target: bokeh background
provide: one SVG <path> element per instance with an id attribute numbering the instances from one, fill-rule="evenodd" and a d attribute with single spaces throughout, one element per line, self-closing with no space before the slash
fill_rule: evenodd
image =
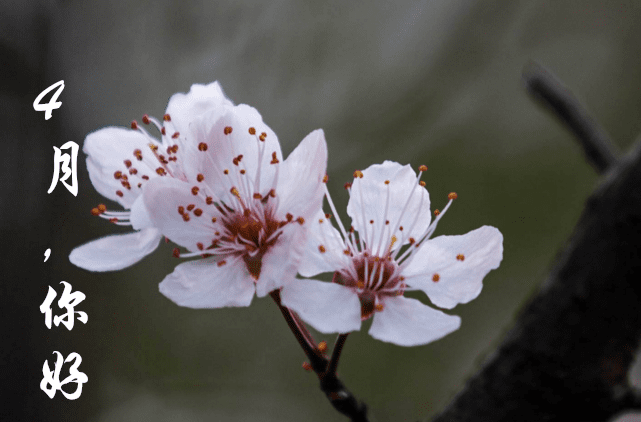
<path id="1" fill-rule="evenodd" d="M 158 283 L 180 262 L 170 256 L 173 245 L 162 244 L 156 253 L 129 269 L 111 273 L 90 273 L 70 265 L 67 255 L 75 246 L 116 231 L 114 226 L 89 214 L 91 208 L 105 201 L 91 186 L 81 152 L 78 197 L 73 197 L 60 184 L 51 195 L 45 194 L 52 179 L 53 147 L 72 139 L 82 146 L 85 134 L 108 125 L 126 125 L 146 113 L 161 117 L 172 93 L 187 92 L 192 84 L 219 80 L 230 100 L 255 106 L 278 136 L 285 155 L 309 132 L 323 127 L 329 147 L 329 188 L 345 222 L 347 194 L 342 187 L 355 170 L 388 160 L 430 167 L 424 176 L 434 208 L 442 208 L 450 191 L 460 194 L 435 234 L 462 234 L 485 224 L 498 227 L 505 236 L 502 267 L 487 276 L 479 298 L 452 311 L 462 317 L 462 329 L 439 341 L 422 347 L 405 348 L 373 340 L 364 330 L 349 337 L 339 367 L 340 376 L 356 395 L 368 403 L 373 421 L 425 421 L 442 409 L 496 347 L 526 301 L 536 291 L 578 220 L 586 199 L 599 180 L 570 134 L 526 96 L 521 76 L 522 68 L 533 59 L 553 71 L 574 91 L 623 151 L 633 144 L 641 128 L 641 4 L 635 1 L 477 1 L 469 0 L 316 2 L 312 1 L 88 1 L 28 2 L 11 0 L 1 5 L 0 28 L 3 61 L 1 103 L 3 112 L 2 233 L 8 252 L 2 256 L 14 276 L 3 281 L 4 317 L 3 383 L 20 415 L 42 421 L 325 421 L 342 420 L 321 394 L 315 376 L 300 369 L 304 356 L 270 298 L 258 299 L 247 309 L 193 310 L 178 307 L 158 292 Z M 42 364 L 54 350 L 82 355 L 80 369 L 90 377 L 79 400 L 69 402 L 58 393 L 52 401 L 39 389 Z M 61 293 L 61 279 L 88 296 L 76 309 L 88 313 L 88 324 L 47 330 L 38 308 L 51 284 Z M 61 106 L 48 122 L 30 106 L 37 93 L 62 78 L 65 82 Z M 43 251 L 52 248 L 51 259 L 43 264 Z"/>

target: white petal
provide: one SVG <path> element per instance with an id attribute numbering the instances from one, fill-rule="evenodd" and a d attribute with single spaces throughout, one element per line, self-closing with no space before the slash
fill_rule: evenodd
<path id="1" fill-rule="evenodd" d="M 227 107 L 232 107 L 233 103 L 226 97 L 218 81 L 206 85 L 198 84 L 193 84 L 188 94 L 180 93 L 174 94 L 170 99 L 167 106 L 166 113 L 170 115 L 172 124 L 175 125 L 177 131 L 182 133 L 187 131 L 190 122 L 199 117 L 204 115 L 221 117 Z"/>
<path id="2" fill-rule="evenodd" d="M 380 254 L 388 247 L 393 233 L 398 240 L 394 247 L 401 247 L 401 238 L 406 245 L 411 237 L 418 238 L 428 227 L 431 219 L 429 194 L 426 189 L 418 184 L 416 172 L 409 165 L 403 166 L 395 162 L 386 161 L 382 164 L 372 165 L 362 172 L 364 177 L 354 179 L 347 208 L 347 212 L 352 219 L 353 225 L 363 238 L 369 241 L 369 248 L 376 252 L 380 244 L 381 249 Z M 391 233 L 396 227 L 400 227 L 395 232 Z M 384 183 L 389 180 L 389 184 Z"/>
<path id="3" fill-rule="evenodd" d="M 298 273 L 306 277 L 311 277 L 320 273 L 333 272 L 349 265 L 349 257 L 342 252 L 347 249 L 338 230 L 333 227 L 331 220 L 326 219 L 324 214 L 321 209 L 309 222 L 310 230 L 304 256 L 298 268 Z"/>
<path id="4" fill-rule="evenodd" d="M 281 292 L 282 304 L 298 313 L 301 318 L 319 331 L 325 333 L 345 333 L 361 329 L 361 306 L 357 294 L 348 288 L 335 283 L 324 282 L 308 279 L 298 279 L 286 285 Z"/>
<path id="5" fill-rule="evenodd" d="M 211 220 L 215 210 L 214 205 L 209 205 L 198 195 L 194 196 L 191 192 L 193 185 L 179 180 L 167 177 L 162 177 L 151 181 L 146 187 L 143 194 L 144 203 L 151 223 L 172 241 L 193 251 L 198 250 L 197 243 L 201 243 L 206 247 L 210 245 L 215 236 L 214 225 Z M 193 205 L 204 212 L 198 217 L 192 212 L 188 212 L 190 218 L 186 222 L 178 211 L 179 205 L 186 209 L 188 205 Z"/>
<path id="6" fill-rule="evenodd" d="M 96 271 L 98 272 L 119 270 L 130 266 L 136 263 L 156 249 L 162 237 L 159 230 L 152 228 L 148 228 L 140 231 L 121 235 L 111 235 L 90 242 L 73 249 L 69 257 L 70 262 L 79 267 L 91 271 Z"/>
<path id="7" fill-rule="evenodd" d="M 140 230 L 145 228 L 154 227 L 150 219 L 146 208 L 144 202 L 142 195 L 135 200 L 131 207 L 130 217 L 130 221 L 132 226 L 135 230 Z"/>
<path id="8" fill-rule="evenodd" d="M 213 126 L 211 130 L 207 131 L 201 127 L 194 127 L 198 130 L 197 139 L 207 145 L 207 150 L 196 155 L 197 159 L 196 166 L 205 177 L 205 181 L 215 194 L 223 199 L 229 195 L 229 191 L 232 186 L 237 187 L 241 195 L 251 197 L 255 193 L 261 193 L 264 197 L 272 187 L 277 164 L 270 164 L 274 151 L 280 163 L 283 159 L 278 140 L 276 134 L 263 122 L 259 113 L 251 107 L 242 104 L 228 110 Z M 260 162 L 259 189 L 254 186 L 262 149 L 262 157 Z M 267 134 L 264 142 L 259 141 L 258 137 L 263 132 Z M 238 165 L 234 164 L 234 159 L 242 154 L 242 158 Z M 251 188 L 251 192 L 247 192 L 242 188 L 248 183 Z M 252 127 L 256 130 L 256 134 L 252 135 L 248 131 Z M 225 134 L 226 127 L 232 127 L 231 133 Z M 245 170 L 245 174 L 241 174 L 241 170 Z M 228 175 L 223 174 L 228 169 Z"/>
<path id="9" fill-rule="evenodd" d="M 159 285 L 160 292 L 178 305 L 193 308 L 217 308 L 235 306 L 240 307 L 249 306 L 253 297 L 254 285 L 241 259 L 229 260 L 223 266 L 218 266 L 215 259 L 208 258 L 184 263 L 177 266 L 173 272 L 166 277 Z"/>
<path id="10" fill-rule="evenodd" d="M 158 177 L 154 169 L 150 169 L 145 163 L 137 160 L 133 154 L 136 149 L 141 149 L 143 156 L 152 154 L 148 145 L 151 141 L 139 132 L 123 128 L 113 127 L 107 127 L 91 133 L 85 139 L 83 150 L 87 155 L 87 166 L 91 182 L 99 193 L 108 198 L 118 202 L 126 208 L 130 208 L 136 198 L 140 195 L 141 191 L 137 184 L 145 185 L 146 181 L 142 179 L 143 174 L 151 178 Z M 116 179 L 114 175 L 116 171 L 120 171 L 129 178 L 130 190 L 122 185 L 123 179 Z M 129 170 L 123 162 L 129 160 L 137 171 L 135 175 L 129 173 Z M 118 195 L 117 191 L 122 192 L 122 196 Z"/>
<path id="11" fill-rule="evenodd" d="M 198 144 L 207 140 L 205 135 L 209 133 L 215 124 L 228 110 L 233 107 L 233 103 L 225 95 L 217 81 L 207 85 L 193 84 L 188 94 L 180 93 L 174 94 L 169 101 L 166 112 L 172 119 L 164 124 L 171 131 L 170 135 L 177 131 L 180 135 L 177 139 L 173 140 L 179 147 L 179 163 L 188 178 L 193 179 L 203 170 L 196 164 L 203 154 L 198 149 Z"/>
<path id="12" fill-rule="evenodd" d="M 326 174 L 327 162 L 327 146 L 322 128 L 308 134 L 281 165 L 277 193 L 279 197 L 279 216 L 285 216 L 288 212 L 296 217 L 301 216 L 307 219 L 316 214 L 321 209 L 324 193 L 324 185 L 322 181 Z"/>
<path id="13" fill-rule="evenodd" d="M 464 235 L 454 236 L 442 236 L 426 241 L 413 255 L 407 267 L 402 270 L 402 274 L 406 277 L 406 284 L 423 289 L 435 305 L 444 308 L 451 309 L 459 303 L 466 303 L 477 297 L 480 293 L 482 288 L 482 280 L 489 271 L 498 267 L 502 259 L 503 249 L 503 237 L 499 230 L 490 226 L 484 226 Z M 433 281 L 434 274 L 438 274 L 438 282 Z M 457 259 L 458 254 L 463 255 L 463 260 Z"/>
<path id="14" fill-rule="evenodd" d="M 286 284 L 295 280 L 295 276 L 300 262 L 303 255 L 305 243 L 307 235 L 307 228 L 296 223 L 283 227 L 283 232 L 280 236 L 276 244 L 270 247 L 262 258 L 261 269 L 259 279 L 256 283 L 256 290 L 258 298 L 266 295 L 271 291 L 281 287 Z"/>
<path id="15" fill-rule="evenodd" d="M 379 340 L 403 346 L 410 346 L 423 345 L 435 341 L 456 330 L 460 327 L 460 317 L 448 315 L 423 304 L 416 299 L 401 297 L 392 297 L 384 299 L 384 310 L 376 312 L 369 334 Z"/>

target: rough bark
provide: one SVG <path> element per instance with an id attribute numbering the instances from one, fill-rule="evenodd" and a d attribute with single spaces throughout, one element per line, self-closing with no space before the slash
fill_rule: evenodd
<path id="1" fill-rule="evenodd" d="M 605 421 L 621 411 L 640 407 L 639 395 L 627 385 L 627 374 L 641 339 L 641 142 L 630 154 L 617 162 L 611 155 L 601 158 L 597 152 L 596 167 L 609 163 L 604 179 L 587 201 L 582 215 L 568 243 L 541 289 L 524 309 L 501 345 L 446 409 L 434 421 L 443 421 Z M 588 157 L 595 156 L 594 151 L 609 151 L 609 145 L 601 145 L 587 153 Z M 592 129 L 581 125 L 581 131 L 574 131 L 578 138 Z M 568 92 L 550 96 L 553 102 Z M 582 138 L 599 139 L 596 135 L 589 133 Z"/>

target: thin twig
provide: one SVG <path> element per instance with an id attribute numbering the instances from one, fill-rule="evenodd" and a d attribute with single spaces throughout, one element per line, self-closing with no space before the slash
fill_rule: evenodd
<path id="1" fill-rule="evenodd" d="M 602 127 L 595 121 L 567 87 L 551 72 L 535 62 L 531 62 L 523 69 L 523 76 L 528 93 L 536 100 L 558 117 L 570 130 L 576 137 L 583 149 L 587 159 L 600 174 L 617 163 L 619 153 Z"/>
<path id="2" fill-rule="evenodd" d="M 367 406 L 361 402 L 359 403 L 353 395 L 336 375 L 336 368 L 342 347 L 348 334 L 340 335 L 338 339 L 332 354 L 332 365 L 317 347 L 311 335 L 307 331 L 307 336 L 302 332 L 299 322 L 302 324 L 302 329 L 307 330 L 302 322 L 297 315 L 281 304 L 280 291 L 276 290 L 270 293 L 271 296 L 283 315 L 291 330 L 297 339 L 303 350 L 310 362 L 312 368 L 320 380 L 320 387 L 332 405 L 335 409 L 349 418 L 353 422 L 368 422 L 367 413 Z"/>
<path id="3" fill-rule="evenodd" d="M 347 337 L 349 333 L 339 334 L 336 340 L 333 350 L 331 358 L 326 371 L 327 374 L 336 374 L 339 359 L 344 345 Z"/>

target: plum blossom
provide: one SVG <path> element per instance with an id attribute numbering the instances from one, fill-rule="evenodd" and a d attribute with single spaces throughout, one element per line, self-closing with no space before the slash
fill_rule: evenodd
<path id="1" fill-rule="evenodd" d="M 195 175 L 191 164 L 197 153 L 197 144 L 194 130 L 208 130 L 234 104 L 224 96 L 218 81 L 207 85 L 193 84 L 188 94 L 177 93 L 170 98 L 165 114 L 161 120 L 146 115 L 141 119 L 144 124 L 153 126 L 160 132 L 160 140 L 154 137 L 134 120 L 130 129 L 119 127 L 107 127 L 91 133 L 86 137 L 83 150 L 87 155 L 87 166 L 91 182 L 97 191 L 107 198 L 117 202 L 128 211 L 108 211 L 105 205 L 101 204 L 92 209 L 92 214 L 106 219 L 117 225 L 130 226 L 137 231 L 129 233 L 107 236 L 90 242 L 74 249 L 68 259 L 77 266 L 92 271 L 107 271 L 120 270 L 136 263 L 156 249 L 162 236 L 159 229 L 151 224 L 144 206 L 141 194 L 148 182 L 163 175 L 183 181 Z"/>
<path id="2" fill-rule="evenodd" d="M 380 340 L 404 346 L 422 345 L 436 340 L 458 329 L 460 325 L 460 318 L 425 305 L 416 299 L 404 297 L 405 291 L 418 290 L 424 291 L 436 307 L 451 309 L 457 304 L 469 302 L 480 294 L 483 279 L 489 271 L 498 267 L 503 257 L 502 234 L 495 227 L 485 226 L 460 236 L 441 236 L 431 239 L 438 222 L 458 195 L 451 193 L 447 204 L 431 223 L 429 195 L 419 177 L 428 167 L 420 166 L 418 177 L 409 165 L 403 166 L 395 162 L 387 161 L 354 173 L 354 183 L 346 185 L 350 194 L 347 210 L 353 225 L 347 230 L 336 216 L 340 232 L 333 227 L 330 214 L 318 213 L 313 222 L 307 252 L 299 267 L 299 273 L 305 277 L 333 271 L 332 283 L 309 279 L 300 279 L 285 285 L 281 293 L 282 303 L 298 313 L 302 319 L 323 333 L 335 332 L 344 333 L 360 329 L 361 322 L 373 317 L 369 334 Z M 327 191 L 326 196 L 333 213 L 338 216 Z"/>
<path id="3" fill-rule="evenodd" d="M 152 225 L 174 242 L 190 251 L 186 253 L 175 248 L 174 255 L 178 257 L 204 257 L 181 264 L 160 283 L 160 292 L 179 305 L 194 308 L 215 308 L 229 306 L 249 306 L 255 292 L 260 297 L 294 279 L 307 239 L 311 219 L 322 207 L 327 156 L 327 149 L 323 130 L 310 132 L 284 162 L 276 135 L 264 124 L 259 113 L 247 105 L 228 108 L 212 127 L 196 124 L 192 125 L 198 149 L 191 166 L 199 172 L 184 179 L 163 176 L 149 182 L 143 193 L 144 204 Z"/>

